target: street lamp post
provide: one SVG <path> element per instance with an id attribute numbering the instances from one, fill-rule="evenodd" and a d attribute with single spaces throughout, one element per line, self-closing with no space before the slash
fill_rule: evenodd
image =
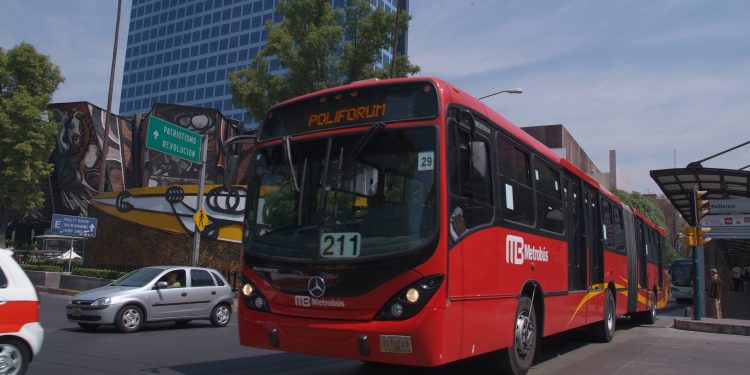
<path id="1" fill-rule="evenodd" d="M 520 88 L 516 88 L 514 89 L 509 89 L 496 92 L 485 96 L 479 97 L 476 99 L 480 100 L 496 95 L 503 93 L 516 94 L 522 94 L 523 92 L 524 91 Z"/>

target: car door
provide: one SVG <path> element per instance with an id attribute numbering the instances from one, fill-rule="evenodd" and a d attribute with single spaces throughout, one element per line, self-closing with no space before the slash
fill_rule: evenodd
<path id="1" fill-rule="evenodd" d="M 149 293 L 149 301 L 150 305 L 148 314 L 149 320 L 174 319 L 191 317 L 191 309 L 187 284 L 186 283 L 186 269 L 172 269 L 159 276 L 154 283 L 153 288 Z M 179 286 L 176 284 L 171 287 L 160 288 L 157 284 L 162 281 L 167 282 L 169 273 L 176 273 Z"/>
<path id="2" fill-rule="evenodd" d="M 208 317 L 213 306 L 213 302 L 216 298 L 218 293 L 218 288 L 213 278 L 207 270 L 199 269 L 190 269 L 190 292 L 189 299 L 191 303 L 191 309 L 194 317 Z"/>

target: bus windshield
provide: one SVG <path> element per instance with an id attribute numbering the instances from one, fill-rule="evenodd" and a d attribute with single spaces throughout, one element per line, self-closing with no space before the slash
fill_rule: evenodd
<path id="1" fill-rule="evenodd" d="M 673 263 L 671 267 L 671 272 L 672 284 L 676 286 L 689 287 L 693 285 L 693 266 L 692 261 L 682 261 L 678 260 Z"/>
<path id="2" fill-rule="evenodd" d="M 246 242 L 247 253 L 263 257 L 278 257 L 301 261 L 351 261 L 386 257 L 412 251 L 433 237 L 437 232 L 435 186 L 436 128 L 432 126 L 388 128 L 374 126 L 368 131 L 287 142 L 256 149 L 248 199 Z"/>

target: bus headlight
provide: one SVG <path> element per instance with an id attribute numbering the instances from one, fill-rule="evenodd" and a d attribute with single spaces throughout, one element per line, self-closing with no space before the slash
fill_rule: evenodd
<path id="1" fill-rule="evenodd" d="M 241 281 L 241 296 L 245 306 L 253 310 L 266 312 L 270 312 L 270 308 L 265 297 L 261 294 L 258 288 L 256 287 L 248 280 L 242 274 Z"/>
<path id="2" fill-rule="evenodd" d="M 242 292 L 243 296 L 248 297 L 254 292 L 254 290 L 253 286 L 249 283 L 245 283 L 242 287 Z"/>
<path id="3" fill-rule="evenodd" d="M 410 318 L 417 314 L 426 304 L 437 291 L 442 283 L 445 276 L 441 274 L 427 277 L 412 284 L 403 289 L 392 298 L 388 302 L 375 317 L 375 320 L 402 320 Z"/>

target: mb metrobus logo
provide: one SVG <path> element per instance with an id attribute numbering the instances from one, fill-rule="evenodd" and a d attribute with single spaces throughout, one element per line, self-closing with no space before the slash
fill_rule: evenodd
<path id="1" fill-rule="evenodd" d="M 525 244 L 524 238 L 512 235 L 506 235 L 506 255 L 505 259 L 508 264 L 522 265 L 525 260 L 534 261 L 548 262 L 549 258 L 549 252 L 543 247 L 538 247 L 527 244 Z"/>

